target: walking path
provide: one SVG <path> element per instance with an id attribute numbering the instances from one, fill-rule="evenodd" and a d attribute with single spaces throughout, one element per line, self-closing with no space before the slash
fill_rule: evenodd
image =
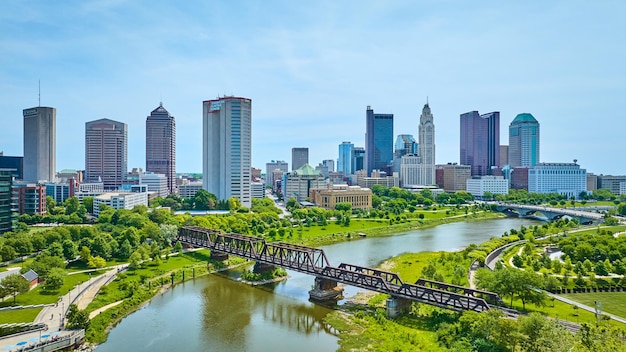
<path id="1" fill-rule="evenodd" d="M 10 337 L 0 339 L 0 347 L 5 351 L 9 351 L 18 350 L 18 343 L 27 342 L 20 347 L 22 348 L 34 345 L 40 341 L 54 338 L 58 339 L 67 336 L 72 335 L 76 331 L 65 330 L 65 316 L 71 303 L 77 304 L 79 309 L 84 309 L 93 299 L 102 286 L 113 280 L 119 271 L 123 270 L 129 265 L 123 264 L 113 267 L 102 275 L 88 280 L 76 286 L 65 295 L 60 297 L 57 303 L 43 308 L 35 319 L 33 323 L 43 323 L 47 325 L 47 330 L 41 331 L 31 332 Z M 9 348 L 6 347 L 13 346 Z"/>
<path id="2" fill-rule="evenodd" d="M 497 261 L 501 259 L 502 252 L 507 248 L 527 242 L 527 240 L 522 240 L 520 241 L 513 242 L 498 248 L 488 254 L 486 258 L 485 266 L 493 271 Z M 595 308 L 549 292 L 548 291 L 544 291 L 548 296 L 565 303 L 576 306 L 587 311 L 594 313 L 596 312 Z M 481 267 L 478 265 L 471 265 L 468 274 L 469 287 L 476 290 L 476 286 L 474 280 L 476 271 Z M 612 319 L 622 323 L 626 324 L 626 319 L 603 311 L 602 314 L 608 316 Z M 570 233 L 587 230 L 589 228 L 582 228 L 571 231 Z M 542 239 L 559 235 L 560 234 L 552 234 L 538 239 Z M 515 267 L 512 264 L 512 258 L 510 261 L 511 267 Z M 563 276 L 561 275 L 552 275 L 555 276 Z"/>
<path id="3" fill-rule="evenodd" d="M 118 305 L 122 303 L 124 301 L 122 300 L 115 302 L 112 303 L 95 310 L 90 313 L 89 318 L 90 319 L 92 319 L 96 316 L 102 312 L 107 310 L 108 309 Z"/>

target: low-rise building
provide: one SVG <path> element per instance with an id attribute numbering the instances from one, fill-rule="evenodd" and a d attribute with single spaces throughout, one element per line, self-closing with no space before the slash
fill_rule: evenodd
<path id="1" fill-rule="evenodd" d="M 310 198 L 312 202 L 326 209 L 334 209 L 337 203 L 346 202 L 352 204 L 352 209 L 360 209 L 367 210 L 372 208 L 372 191 L 368 188 L 362 188 L 358 186 L 338 185 L 332 185 L 326 188 L 312 189 L 310 191 Z"/>
<path id="2" fill-rule="evenodd" d="M 135 206 L 142 205 L 148 206 L 148 192 L 130 192 L 126 193 L 116 192 L 112 192 L 108 193 L 105 193 L 98 196 L 94 197 L 94 215 L 99 217 L 100 205 L 103 204 L 107 205 L 116 210 L 121 209 L 127 209 L 132 210 Z"/>
<path id="3" fill-rule="evenodd" d="M 24 183 L 18 182 L 13 185 L 13 190 L 17 198 L 17 209 L 19 214 L 36 215 L 34 214 L 45 215 L 46 213 L 46 187 L 44 184 Z"/>
<path id="4" fill-rule="evenodd" d="M 298 169 L 288 173 L 284 176 L 285 182 L 283 186 L 284 189 L 283 196 L 285 200 L 295 197 L 298 202 L 304 202 L 309 196 L 310 189 L 319 188 L 326 188 L 327 182 L 322 174 L 317 170 L 316 170 L 307 163 L 298 168 Z"/>
<path id="5" fill-rule="evenodd" d="M 586 170 L 581 168 L 577 163 L 541 163 L 529 169 L 528 179 L 529 185 L 528 191 L 532 193 L 558 193 L 569 198 L 573 197 L 578 198 L 582 192 L 587 192 L 586 185 Z"/>
<path id="6" fill-rule="evenodd" d="M 252 182 L 251 185 L 251 198 L 260 199 L 266 198 L 265 197 L 265 184 L 262 182 Z"/>
<path id="7" fill-rule="evenodd" d="M 366 177 L 366 170 L 360 170 L 356 172 L 357 185 L 363 188 L 370 188 L 377 184 L 382 185 L 388 188 L 395 187 L 399 187 L 399 179 L 397 175 L 392 176 L 388 176 L 386 172 L 377 170 L 373 170 L 370 177 Z"/>
<path id="8" fill-rule="evenodd" d="M 476 198 L 481 199 L 485 193 L 500 194 L 508 194 L 509 189 L 509 185 L 508 180 L 501 176 L 481 176 L 479 177 L 474 177 L 470 179 L 466 180 L 466 191 L 471 194 Z"/>
<path id="9" fill-rule="evenodd" d="M 598 183 L 598 189 L 606 189 L 610 190 L 614 194 L 619 194 L 620 190 L 620 182 L 626 182 L 626 175 L 620 175 L 616 176 L 608 175 L 597 175 Z"/>
<path id="10" fill-rule="evenodd" d="M 202 189 L 202 182 L 190 182 L 186 184 L 179 185 L 178 190 L 178 194 L 181 198 L 190 199 L 194 197 L 197 192 L 201 189 Z"/>
<path id="11" fill-rule="evenodd" d="M 471 165 L 460 165 L 451 163 L 443 165 L 437 167 L 442 170 L 443 176 L 443 185 L 439 185 L 447 192 L 466 191 L 466 181 L 471 178 Z"/>
<path id="12" fill-rule="evenodd" d="M 626 195 L 626 182 L 620 182 L 620 190 L 619 194 L 622 195 Z"/>
<path id="13" fill-rule="evenodd" d="M 168 180 L 165 174 L 161 174 L 149 172 L 143 172 L 138 174 L 139 180 L 139 184 L 147 185 L 149 192 L 155 192 L 159 196 L 165 198 L 169 193 Z"/>

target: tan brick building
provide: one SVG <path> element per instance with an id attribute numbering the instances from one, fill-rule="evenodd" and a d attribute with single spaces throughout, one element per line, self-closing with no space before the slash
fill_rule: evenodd
<path id="1" fill-rule="evenodd" d="M 346 202 L 352 204 L 352 209 L 362 209 L 367 210 L 372 208 L 372 191 L 368 188 L 362 188 L 358 186 L 337 185 L 333 185 L 326 188 L 318 188 L 310 190 L 310 198 L 312 202 L 326 209 L 334 209 L 337 203 Z"/>

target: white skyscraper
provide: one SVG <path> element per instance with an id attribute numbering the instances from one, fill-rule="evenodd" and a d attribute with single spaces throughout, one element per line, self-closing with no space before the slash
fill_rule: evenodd
<path id="1" fill-rule="evenodd" d="M 227 96 L 213 100 L 203 101 L 203 188 L 214 195 L 219 199 L 226 200 L 232 197 L 238 198 L 244 206 L 251 207 L 251 99 Z"/>
<path id="2" fill-rule="evenodd" d="M 421 168 L 419 184 L 424 185 L 432 185 L 436 183 L 435 174 L 435 127 L 433 121 L 433 116 L 427 101 L 423 108 L 418 129 L 418 154 L 421 158 L 420 168 Z"/>

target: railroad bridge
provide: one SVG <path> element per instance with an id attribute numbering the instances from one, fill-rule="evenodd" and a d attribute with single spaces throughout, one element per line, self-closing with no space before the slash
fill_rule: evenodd
<path id="1" fill-rule="evenodd" d="M 604 219 L 602 214 L 587 211 L 561 208 L 554 208 L 542 206 L 517 204 L 513 204 L 497 203 L 496 206 L 496 210 L 511 216 L 528 217 L 539 213 L 544 215 L 548 219 L 552 221 L 557 220 L 565 216 L 578 219 L 580 224 L 590 224 L 594 222 L 600 222 Z"/>
<path id="2" fill-rule="evenodd" d="M 396 273 L 351 264 L 343 263 L 336 267 L 331 266 L 323 250 L 316 248 L 280 242 L 267 242 L 262 238 L 232 233 L 225 233 L 215 230 L 192 226 L 180 228 L 177 238 L 183 244 L 211 249 L 211 257 L 220 260 L 225 260 L 230 254 L 256 261 L 256 263 L 266 267 L 276 266 L 315 276 L 314 288 L 309 293 L 311 300 L 323 301 L 335 299 L 342 294 L 343 290 L 338 284 L 344 284 L 391 295 L 386 303 L 388 316 L 394 317 L 410 306 L 410 302 L 419 302 L 457 311 L 471 310 L 479 312 L 495 307 L 507 310 L 501 298 L 495 293 L 423 279 L 413 284 L 403 282 Z"/>

